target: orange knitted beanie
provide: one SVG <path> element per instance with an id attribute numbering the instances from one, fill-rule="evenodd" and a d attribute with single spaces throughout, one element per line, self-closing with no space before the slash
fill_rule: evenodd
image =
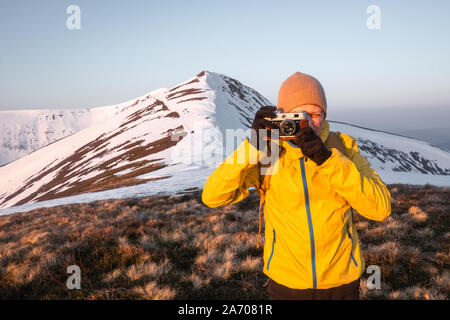
<path id="1" fill-rule="evenodd" d="M 284 112 L 289 112 L 296 107 L 309 104 L 318 106 L 324 111 L 324 118 L 326 118 L 327 104 L 323 87 L 317 79 L 304 73 L 296 72 L 284 81 L 281 86 L 279 91 L 278 98 L 277 108 L 283 108 Z"/>

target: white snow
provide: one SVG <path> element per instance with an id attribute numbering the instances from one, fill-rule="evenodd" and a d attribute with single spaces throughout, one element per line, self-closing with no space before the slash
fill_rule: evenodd
<path id="1" fill-rule="evenodd" d="M 129 105 L 138 100 L 143 100 L 146 96 L 163 91 L 168 90 L 165 88 L 160 88 L 140 97 L 114 105 L 96 107 L 88 109 L 84 108 L 78 109 L 47 109 L 25 110 L 8 110 L 0 111 L 0 166 L 6 164 L 62 138 L 66 137 L 98 123 L 121 112 Z"/>

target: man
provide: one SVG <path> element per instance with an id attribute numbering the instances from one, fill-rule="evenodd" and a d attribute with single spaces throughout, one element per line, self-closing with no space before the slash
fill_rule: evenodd
<path id="1" fill-rule="evenodd" d="M 263 107 L 256 113 L 252 128 L 252 138 L 244 140 L 238 148 L 209 177 L 203 190 L 202 201 L 210 207 L 222 206 L 240 201 L 249 195 L 248 187 L 254 187 L 265 200 L 264 214 L 265 222 L 264 266 L 262 271 L 269 277 L 268 292 L 270 299 L 359 299 L 359 279 L 364 269 L 364 262 L 358 242 L 358 236 L 352 221 L 352 208 L 369 219 L 381 221 L 391 214 L 390 192 L 366 159 L 360 154 L 356 140 L 350 136 L 339 132 L 331 133 L 326 119 L 327 109 L 325 93 L 319 81 L 310 75 L 296 72 L 283 83 L 279 91 L 277 108 L 289 112 L 307 111 L 308 120 L 302 120 L 300 129 L 293 140 L 280 140 L 279 157 L 277 161 L 278 170 L 261 183 L 259 162 L 266 154 L 267 146 L 261 146 L 256 133 L 275 128 L 270 121 L 263 118 L 275 117 L 275 107 Z M 341 147 L 328 147 L 325 143 L 335 133 Z M 243 154 L 248 156 L 241 162 L 231 161 Z"/>

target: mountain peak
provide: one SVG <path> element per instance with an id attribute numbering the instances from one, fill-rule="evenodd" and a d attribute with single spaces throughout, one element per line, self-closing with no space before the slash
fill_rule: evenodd
<path id="1" fill-rule="evenodd" d="M 205 76 L 208 71 L 204 70 L 202 71 L 196 75 L 197 77 L 201 77 Z"/>

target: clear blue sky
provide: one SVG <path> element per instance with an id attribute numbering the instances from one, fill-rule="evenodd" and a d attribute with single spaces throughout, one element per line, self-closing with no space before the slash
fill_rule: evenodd
<path id="1" fill-rule="evenodd" d="M 327 95 L 329 108 L 411 108 L 450 107 L 450 1 L 351 0 L 309 1 L 221 1 L 181 1 L 21 0 L 1 0 L 0 5 L 0 109 L 37 108 L 74 108 L 99 106 L 119 103 L 161 87 L 171 87 L 193 76 L 204 69 L 225 74 L 253 87 L 275 104 L 281 82 L 295 71 L 312 74 L 322 82 Z M 69 30 L 66 26 L 67 6 L 77 4 L 81 10 L 81 30 Z M 381 7 L 381 30 L 368 30 L 366 8 L 372 4 Z"/>

